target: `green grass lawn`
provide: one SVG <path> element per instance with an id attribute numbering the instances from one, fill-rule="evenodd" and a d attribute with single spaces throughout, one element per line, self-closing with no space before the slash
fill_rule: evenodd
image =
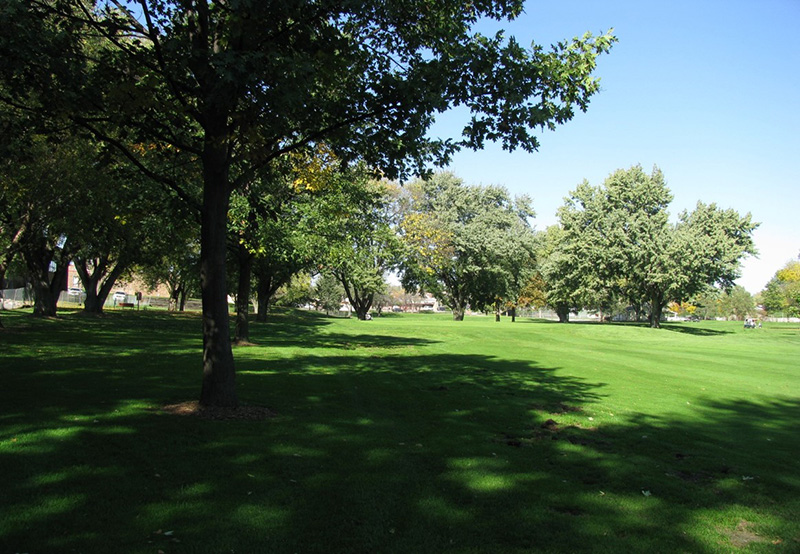
<path id="1" fill-rule="evenodd" d="M 298 552 L 800 552 L 800 330 L 797 325 L 770 324 L 747 332 L 735 322 L 669 324 L 659 331 L 636 325 L 560 324 L 475 317 L 458 324 L 441 315 L 393 316 L 362 322 L 295 312 L 275 315 L 265 324 L 252 323 L 253 346 L 235 349 L 241 402 L 270 407 L 278 416 L 264 421 L 217 421 L 164 413 L 161 406 L 199 397 L 201 362 L 199 317 L 119 310 L 97 319 L 70 312 L 55 320 L 37 320 L 24 313 L 1 313 L 6 329 L 0 332 L 0 552 L 207 552 L 211 553 Z"/>

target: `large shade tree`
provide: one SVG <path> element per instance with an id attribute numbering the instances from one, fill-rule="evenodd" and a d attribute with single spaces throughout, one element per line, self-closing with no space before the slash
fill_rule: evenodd
<path id="1" fill-rule="evenodd" d="M 551 225 L 543 232 L 539 234 L 539 247 L 537 251 L 537 264 L 542 280 L 540 284 L 544 290 L 540 295 L 544 297 L 546 302 L 556 313 L 560 323 L 567 323 L 571 313 L 577 313 L 582 303 L 580 296 L 583 289 L 582 284 L 582 272 L 576 270 L 584 260 L 579 249 L 565 240 L 565 231 L 561 225 Z"/>
<path id="2" fill-rule="evenodd" d="M 533 235 L 528 223 L 532 211 L 528 197 L 511 198 L 506 189 L 495 186 L 468 186 L 452 173 L 437 173 L 430 179 L 417 181 L 409 185 L 400 228 L 406 248 L 402 280 L 407 289 L 421 289 L 432 293 L 451 308 L 454 320 L 462 320 L 467 306 L 480 309 L 495 305 L 502 299 L 514 296 L 524 283 L 524 271 L 520 266 L 528 264 L 532 267 Z"/>
<path id="3" fill-rule="evenodd" d="M 575 284 L 575 295 L 581 305 L 602 305 L 604 295 L 610 299 L 617 295 L 637 306 L 648 304 L 650 326 L 658 328 L 663 308 L 670 302 L 688 300 L 713 284 L 728 289 L 739 276 L 741 258 L 755 252 L 751 234 L 758 224 L 752 222 L 750 214 L 740 215 L 736 211 L 698 202 L 694 211 L 680 213 L 677 223 L 670 223 L 667 208 L 672 198 L 661 171 L 655 168 L 649 176 L 638 165 L 625 170 L 619 170 L 610 175 L 601 186 L 594 187 L 585 182 L 574 190 L 558 213 L 563 232 L 555 254 L 565 260 L 561 268 L 565 281 Z"/>
<path id="4" fill-rule="evenodd" d="M 156 265 L 177 248 L 186 245 L 179 240 L 193 230 L 192 215 L 185 206 L 128 166 L 124 161 L 120 163 L 109 160 L 102 160 L 97 168 L 98 182 L 87 183 L 74 194 L 81 207 L 70 216 L 71 228 L 69 236 L 76 246 L 73 262 L 85 291 L 84 312 L 100 313 L 117 280 L 136 264 L 142 267 Z"/>
<path id="5" fill-rule="evenodd" d="M 532 128 L 551 127 L 570 119 L 576 108 L 584 110 L 599 84 L 591 76 L 597 55 L 609 49 L 613 36 L 587 36 L 546 49 L 533 45 L 528 49 L 505 35 L 483 36 L 471 30 L 480 18 L 513 19 L 523 10 L 523 0 L 497 0 L 465 3 L 459 0 L 392 2 L 385 1 L 149 0 L 6 0 L 0 13 L 3 36 L 0 40 L 1 77 L 14 87 L 3 99 L 41 110 L 57 110 L 118 147 L 148 175 L 189 199 L 180 182 L 144 163 L 136 152 L 124 147 L 130 136 L 166 144 L 195 156 L 202 168 L 201 221 L 201 284 L 203 304 L 203 381 L 201 404 L 233 407 L 238 403 L 226 300 L 225 239 L 230 195 L 270 160 L 324 139 L 334 145 L 342 159 L 362 158 L 391 176 L 445 161 L 457 147 L 480 148 L 486 140 L 499 140 L 506 149 L 538 147 Z M 426 134 L 436 114 L 459 104 L 473 113 L 457 141 L 431 139 Z"/>
<path id="6" fill-rule="evenodd" d="M 320 207 L 317 231 L 325 240 L 325 253 L 321 257 L 328 271 L 338 279 L 358 319 L 366 319 L 377 296 L 386 290 L 385 274 L 396 266 L 400 258 L 401 246 L 395 227 L 396 223 L 393 198 L 394 188 L 388 182 L 371 180 L 366 172 L 356 170 L 340 176 L 340 185 L 327 194 Z"/>
<path id="7" fill-rule="evenodd" d="M 68 265 L 79 244 L 80 215 L 85 206 L 80 197 L 81 193 L 97 182 L 99 173 L 92 167 L 95 151 L 84 142 L 64 135 L 57 138 L 33 132 L 18 135 L 13 153 L 3 157 L 0 167 L 0 232 L 4 242 L 3 260 L 0 272 L 4 273 L 12 255 L 18 255 L 24 264 L 28 280 L 32 287 L 34 299 L 34 314 L 38 316 L 55 316 L 60 292 L 65 289 Z"/>

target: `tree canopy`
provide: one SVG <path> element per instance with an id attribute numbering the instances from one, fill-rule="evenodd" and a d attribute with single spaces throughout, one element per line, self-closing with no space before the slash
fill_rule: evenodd
<path id="1" fill-rule="evenodd" d="M 795 317 L 800 313 L 800 261 L 792 260 L 785 264 L 783 268 L 777 271 L 773 277 L 767 284 L 761 295 L 763 306 L 768 313 L 773 314 L 781 313 L 786 316 Z"/>
<path id="2" fill-rule="evenodd" d="M 428 180 L 419 180 L 409 185 L 400 229 L 407 249 L 402 269 L 404 286 L 428 291 L 446 302 L 453 311 L 454 319 L 461 320 L 468 305 L 481 310 L 516 294 L 525 283 L 523 267 L 532 267 L 533 237 L 528 221 L 533 214 L 528 197 L 512 199 L 505 188 L 494 186 L 467 186 L 452 173 L 438 173 Z"/>
<path id="3" fill-rule="evenodd" d="M 408 2 L 371 1 L 159 0 L 7 0 L 1 9 L 0 74 L 4 102 L 72 120 L 119 149 L 141 171 L 199 208 L 201 219 L 201 285 L 203 304 L 203 381 L 201 404 L 231 406 L 238 405 L 226 299 L 225 239 L 230 194 L 252 180 L 258 172 L 285 154 L 326 140 L 343 161 L 362 160 L 391 177 L 427 169 L 430 163 L 445 163 L 458 148 L 481 148 L 486 141 L 500 141 L 504 148 L 534 150 L 538 144 L 533 128 L 551 128 L 572 118 L 575 109 L 585 109 L 599 84 L 591 75 L 598 55 L 608 50 L 615 39 L 610 33 L 558 43 L 548 50 L 536 45 L 526 48 L 502 33 L 487 37 L 471 29 L 482 18 L 513 20 L 523 9 L 523 0 Z M 199 202 L 173 174 L 151 164 L 131 144 L 164 144 L 195 161 L 201 167 L 202 191 Z M 460 139 L 429 138 L 427 134 L 436 114 L 454 106 L 465 106 L 472 115 Z"/>
<path id="4" fill-rule="evenodd" d="M 567 290 L 573 303 L 603 309 L 617 295 L 635 307 L 648 306 L 650 325 L 658 328 L 662 311 L 668 302 L 687 300 L 713 284 L 730 289 L 738 276 L 742 257 L 755 252 L 751 234 L 758 224 L 752 222 L 750 214 L 742 216 L 732 209 L 725 210 L 699 201 L 693 211 L 680 213 L 677 223 L 670 223 L 667 208 L 672 198 L 661 171 L 655 168 L 649 176 L 638 165 L 625 170 L 619 170 L 610 175 L 601 186 L 594 187 L 584 182 L 573 191 L 559 212 L 563 234 L 555 250 L 559 268 L 551 274 L 558 277 L 553 284 Z"/>

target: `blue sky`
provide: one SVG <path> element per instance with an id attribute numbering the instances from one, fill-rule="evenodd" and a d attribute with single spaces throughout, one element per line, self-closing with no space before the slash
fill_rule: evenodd
<path id="1" fill-rule="evenodd" d="M 597 186 L 614 170 L 640 164 L 648 171 L 656 164 L 662 169 L 674 197 L 671 214 L 693 208 L 698 200 L 751 214 L 762 226 L 753 234 L 761 256 L 745 260 L 740 284 L 753 293 L 760 291 L 777 270 L 800 252 L 800 49 L 797 31 L 800 21 L 800 0 L 763 0 L 629 1 L 556 0 L 527 2 L 525 14 L 513 22 L 480 27 L 484 33 L 503 27 L 521 43 L 549 45 L 590 31 L 597 35 L 613 27 L 619 42 L 600 60 L 595 74 L 601 78 L 601 92 L 593 98 L 588 110 L 553 132 L 543 132 L 538 153 L 507 153 L 494 144 L 479 152 L 461 152 L 449 167 L 469 184 L 501 184 L 516 194 L 527 194 L 533 197 L 538 230 L 556 222 L 555 214 L 564 197 L 585 178 Z M 433 133 L 440 136 L 459 136 L 464 114 L 442 115 Z"/>

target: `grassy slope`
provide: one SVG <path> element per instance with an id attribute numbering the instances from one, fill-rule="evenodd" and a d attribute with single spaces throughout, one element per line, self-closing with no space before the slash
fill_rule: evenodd
<path id="1" fill-rule="evenodd" d="M 209 421 L 166 415 L 157 409 L 161 404 L 195 398 L 199 390 L 199 321 L 194 317 L 126 312 L 91 320 L 74 313 L 57 320 L 36 321 L 22 314 L 2 314 L 8 330 L 0 332 L 0 551 L 153 552 L 399 552 L 650 551 L 725 552 L 732 550 L 790 552 L 800 548 L 800 439 L 795 426 L 800 417 L 800 329 L 777 325 L 745 332 L 737 323 L 676 324 L 660 331 L 626 325 L 571 325 L 472 318 L 457 324 L 439 315 L 397 316 L 362 322 L 293 314 L 253 326 L 253 340 L 262 346 L 236 349 L 241 400 L 271 407 L 280 415 L 271 421 Z"/>

